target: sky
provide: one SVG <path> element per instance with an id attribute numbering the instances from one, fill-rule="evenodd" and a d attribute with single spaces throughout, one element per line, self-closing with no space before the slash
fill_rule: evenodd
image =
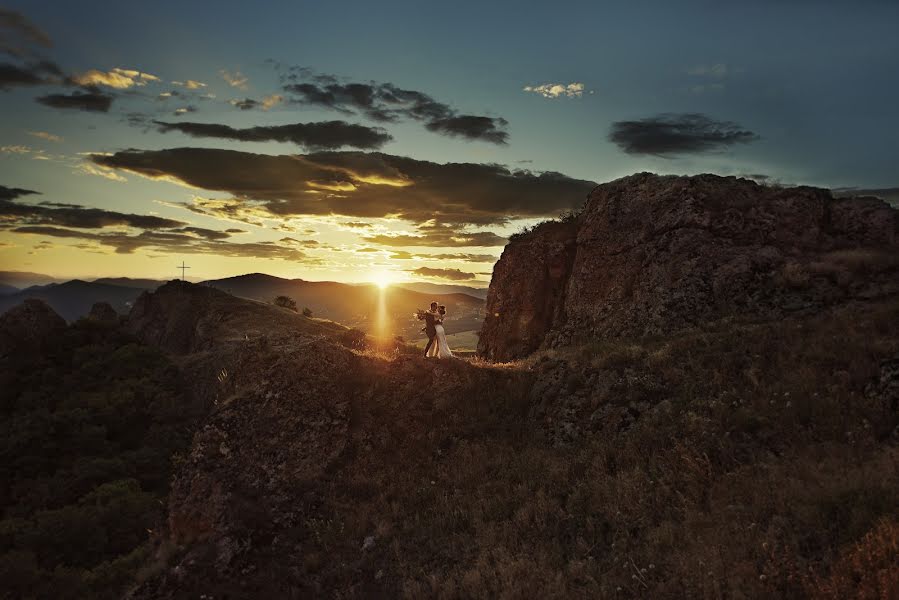
<path id="1" fill-rule="evenodd" d="M 899 3 L 892 0 L 705 0 L 605 2 L 188 2 L 118 3 L 27 0 L 0 6 L 0 270 L 33 271 L 62 278 L 120 276 L 171 279 L 184 260 L 195 280 L 257 272 L 316 281 L 427 281 L 484 286 L 509 234 L 579 206 L 594 185 L 638 172 L 748 176 L 761 182 L 894 191 L 899 184 Z"/>

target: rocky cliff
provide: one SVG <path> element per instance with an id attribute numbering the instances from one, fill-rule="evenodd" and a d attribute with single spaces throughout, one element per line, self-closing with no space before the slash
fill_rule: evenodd
<path id="1" fill-rule="evenodd" d="M 574 340 L 653 335 L 677 331 L 729 317 L 772 319 L 854 301 L 887 297 L 899 293 L 899 212 L 877 198 L 833 198 L 827 190 L 806 187 L 784 188 L 765 187 L 745 179 L 707 175 L 683 177 L 642 173 L 600 185 L 590 194 L 580 215 L 564 223 L 548 222 L 512 239 L 494 269 L 479 346 L 480 355 L 499 362 L 522 357 L 544 345 L 564 345 Z"/>

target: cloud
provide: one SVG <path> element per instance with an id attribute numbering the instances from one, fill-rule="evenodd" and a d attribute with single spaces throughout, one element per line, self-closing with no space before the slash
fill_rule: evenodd
<path id="1" fill-rule="evenodd" d="M 472 232 L 444 226 L 430 226 L 426 225 L 419 227 L 416 235 L 404 234 L 379 234 L 362 237 L 366 242 L 395 247 L 500 247 L 506 244 L 506 239 L 492 232 L 486 231 L 480 231 Z"/>
<path id="2" fill-rule="evenodd" d="M 508 133 L 502 130 L 509 123 L 504 119 L 479 116 L 465 115 L 433 120 L 426 123 L 426 128 L 430 131 L 454 137 L 461 137 L 472 140 L 481 140 L 503 145 L 507 143 Z"/>
<path id="3" fill-rule="evenodd" d="M 93 69 L 81 74 L 72 77 L 72 81 L 76 84 L 84 87 L 97 86 L 101 85 L 116 89 L 126 89 L 136 86 L 143 86 L 150 82 L 154 82 L 159 81 L 159 78 L 153 75 L 130 69 L 115 68 L 110 71 L 105 72 Z"/>
<path id="4" fill-rule="evenodd" d="M 238 257 L 264 259 L 280 259 L 311 264 L 319 261 L 309 257 L 297 248 L 267 241 L 242 243 L 229 242 L 222 239 L 212 239 L 199 228 L 169 231 L 144 231 L 133 235 L 119 232 L 105 232 L 79 231 L 48 226 L 23 226 L 10 230 L 15 233 L 28 234 L 82 240 L 113 248 L 118 254 L 129 254 L 139 249 L 144 248 L 162 252 L 179 253 L 208 254 L 229 257 Z"/>
<path id="5" fill-rule="evenodd" d="M 459 115 L 458 111 L 422 92 L 400 88 L 390 83 L 339 83 L 334 76 L 315 75 L 311 70 L 292 69 L 291 74 L 284 77 L 284 90 L 291 95 L 290 100 L 295 103 L 326 108 L 346 114 L 360 113 L 375 121 L 384 122 L 395 122 L 406 119 L 423 122 L 431 132 L 500 144 L 506 144 L 508 133 L 500 129 L 509 125 L 503 118 L 471 115 Z"/>
<path id="6" fill-rule="evenodd" d="M 277 94 L 273 94 L 263 98 L 262 102 L 262 106 L 263 110 L 268 110 L 279 104 L 284 103 L 284 96 Z"/>
<path id="7" fill-rule="evenodd" d="M 407 271 L 409 272 L 426 277 L 444 279 L 456 281 L 461 281 L 474 279 L 477 276 L 473 273 L 464 272 L 458 269 L 447 269 L 423 267 Z"/>
<path id="8" fill-rule="evenodd" d="M 232 105 L 242 110 L 250 110 L 255 108 L 261 104 L 257 101 L 250 98 L 243 99 L 234 99 L 229 101 Z"/>
<path id="9" fill-rule="evenodd" d="M 33 86 L 56 83 L 61 83 L 63 79 L 62 73 L 58 66 L 49 61 L 39 61 L 18 65 L 7 63 L 0 63 L 0 90 L 6 91 L 16 87 Z"/>
<path id="10" fill-rule="evenodd" d="M 618 121 L 613 124 L 608 138 L 628 154 L 666 156 L 679 154 L 702 153 L 756 140 L 759 136 L 751 131 L 743 129 L 736 123 L 728 121 L 716 121 L 702 114 L 692 113 L 681 114 L 666 113 L 635 121 Z"/>
<path id="11" fill-rule="evenodd" d="M 368 127 L 336 120 L 325 122 L 303 123 L 274 126 L 261 126 L 239 129 L 225 125 L 188 122 L 172 123 L 153 121 L 161 132 L 177 131 L 193 137 L 203 138 L 209 137 L 251 142 L 273 141 L 294 143 L 306 149 L 334 149 L 347 146 L 363 149 L 377 149 L 393 139 L 384 129 Z"/>
<path id="12" fill-rule="evenodd" d="M 47 106 L 55 108 L 80 110 L 90 112 L 108 112 L 113 100 L 112 96 L 102 93 L 94 87 L 86 91 L 73 92 L 72 94 L 54 94 L 38 97 L 36 101 Z"/>
<path id="13" fill-rule="evenodd" d="M 197 112 L 197 108 L 195 106 L 189 105 L 188 106 L 177 108 L 173 113 L 174 116 L 181 116 L 185 114 Z"/>
<path id="14" fill-rule="evenodd" d="M 123 182 L 127 182 L 127 179 L 112 169 L 106 168 L 102 168 L 90 163 L 82 163 L 78 165 L 78 173 L 101 177 L 112 181 Z"/>
<path id="15" fill-rule="evenodd" d="M 195 90 L 207 87 L 208 84 L 197 81 L 189 79 L 183 82 L 181 81 L 172 81 L 171 83 L 174 85 L 178 85 L 190 90 Z"/>
<path id="16" fill-rule="evenodd" d="M 727 78 L 728 73 L 728 65 L 721 63 L 709 65 L 697 65 L 687 69 L 687 74 L 692 76 L 707 77 L 721 79 Z"/>
<path id="17" fill-rule="evenodd" d="M 511 170 L 502 165 L 467 163 L 438 163 L 381 153 L 345 152 L 323 152 L 300 155 L 267 155 L 210 148 L 176 148 L 156 151 L 126 150 L 110 155 L 92 155 L 91 160 L 96 164 L 154 178 L 178 181 L 189 186 L 232 194 L 235 211 L 256 210 L 277 217 L 312 215 L 338 215 L 360 218 L 394 217 L 418 223 L 457 224 L 503 224 L 514 218 L 553 216 L 564 210 L 580 206 L 595 182 L 572 178 L 557 172 L 536 173 L 528 170 Z"/>
<path id="18" fill-rule="evenodd" d="M 10 201 L 25 195 L 40 195 L 40 193 L 36 191 L 19 188 L 11 188 L 1 185 L 0 186 L 0 201 Z"/>
<path id="19" fill-rule="evenodd" d="M 31 46 L 40 46 L 44 48 L 51 48 L 53 43 L 49 35 L 20 13 L 9 9 L 0 8 L 0 50 L 17 57 L 27 56 L 33 54 Z"/>
<path id="20" fill-rule="evenodd" d="M 58 143 L 63 141 L 63 138 L 57 135 L 42 131 L 27 131 L 26 133 L 31 136 L 48 141 L 54 142 Z"/>
<path id="21" fill-rule="evenodd" d="M 90 229 L 118 226 L 132 227 L 146 229 L 158 229 L 178 227 L 188 225 L 183 222 L 151 215 L 138 215 L 76 205 L 47 203 L 43 204 L 28 204 L 14 201 L 21 195 L 38 193 L 34 191 L 5 188 L 0 188 L 0 224 L 7 226 L 12 224 L 17 226 L 44 225 Z"/>
<path id="22" fill-rule="evenodd" d="M 29 190 L 0 186 L 0 231 L 71 239 L 113 248 L 117 253 L 128 254 L 142 247 L 165 252 L 212 254 L 233 257 L 273 258 L 310 263 L 316 261 L 306 256 L 299 248 L 317 245 L 316 240 L 243 243 L 235 243 L 227 241 L 233 234 L 246 233 L 239 229 L 216 230 L 193 226 L 181 221 L 150 215 L 139 215 L 69 204 L 46 202 L 37 204 L 17 202 L 18 197 L 39 193 Z"/>
<path id="23" fill-rule="evenodd" d="M 422 254 L 414 253 L 403 250 L 391 250 L 390 259 L 395 260 L 440 260 L 479 263 L 495 263 L 498 259 L 496 255 L 482 254 L 458 253 L 428 254 Z"/>
<path id="24" fill-rule="evenodd" d="M 249 98 L 239 99 L 234 99 L 230 101 L 232 105 L 242 110 L 249 110 L 259 108 L 266 111 L 276 106 L 284 101 L 284 97 L 277 94 L 273 94 L 263 98 L 261 101 Z"/>
<path id="25" fill-rule="evenodd" d="M 243 90 L 247 89 L 248 78 L 239 71 L 231 72 L 223 69 L 219 72 L 222 77 L 230 86 Z"/>
<path id="26" fill-rule="evenodd" d="M 458 253 L 443 253 L 445 254 L 419 255 L 419 258 L 426 260 L 443 260 L 467 262 L 478 263 L 495 263 L 498 259 L 496 255 L 482 254 Z"/>
<path id="27" fill-rule="evenodd" d="M 559 83 L 550 83 L 534 86 L 525 86 L 522 91 L 538 94 L 546 98 L 554 99 L 562 97 L 575 98 L 582 97 L 585 91 L 585 85 L 579 82 L 567 83 L 569 84 Z M 592 89 L 588 94 L 593 94 Z"/>

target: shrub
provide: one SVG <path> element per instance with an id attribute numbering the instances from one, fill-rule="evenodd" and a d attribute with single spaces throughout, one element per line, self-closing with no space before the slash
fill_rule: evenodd
<path id="1" fill-rule="evenodd" d="M 287 296 L 282 295 L 274 298 L 273 304 L 280 307 L 286 308 L 295 312 L 297 311 L 297 306 L 295 301 L 291 298 Z"/>
<path id="2" fill-rule="evenodd" d="M 313 316 L 313 313 L 311 309 L 307 307 L 304 307 L 302 311 L 303 316 L 307 317 L 308 318 Z"/>

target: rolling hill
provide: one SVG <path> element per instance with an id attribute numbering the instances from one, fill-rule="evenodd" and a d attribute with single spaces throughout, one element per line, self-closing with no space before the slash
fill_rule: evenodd
<path id="1" fill-rule="evenodd" d="M 41 299 L 66 320 L 70 322 L 87 315 L 95 302 L 107 302 L 120 314 L 127 314 L 134 302 L 144 289 L 77 280 L 73 280 L 59 284 L 51 284 L 44 286 L 35 286 L 12 294 L 0 296 L 0 314 L 29 298 Z"/>
<path id="2" fill-rule="evenodd" d="M 385 330 L 409 338 L 418 337 L 421 324 L 411 316 L 417 308 L 425 308 L 434 299 L 447 306 L 449 316 L 446 325 L 449 334 L 477 330 L 483 320 L 483 300 L 461 293 L 452 293 L 440 295 L 418 292 L 394 285 L 384 290 L 372 285 L 351 285 L 334 282 L 315 282 L 298 279 L 290 280 L 263 274 L 257 273 L 223 279 L 207 281 L 202 284 L 230 293 L 235 296 L 269 302 L 279 295 L 285 295 L 296 301 L 299 310 L 309 308 L 315 316 L 328 319 L 373 333 L 383 293 L 384 309 L 388 324 Z"/>

